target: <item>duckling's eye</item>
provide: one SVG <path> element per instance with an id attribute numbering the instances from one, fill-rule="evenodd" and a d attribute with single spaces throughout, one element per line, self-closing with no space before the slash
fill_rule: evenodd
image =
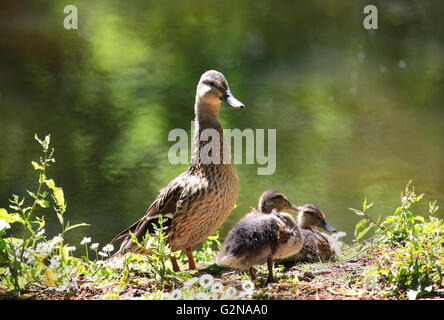
<path id="1" fill-rule="evenodd" d="M 211 86 L 214 86 L 215 88 L 216 85 L 214 81 L 210 81 L 207 83 Z"/>

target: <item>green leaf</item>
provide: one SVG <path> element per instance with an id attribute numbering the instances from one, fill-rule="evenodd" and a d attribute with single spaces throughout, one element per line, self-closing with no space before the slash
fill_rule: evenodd
<path id="1" fill-rule="evenodd" d="M 43 146 L 44 145 L 43 141 L 39 139 L 37 133 L 35 133 L 35 141 L 36 139 L 39 143 L 39 144 Z"/>
<path id="2" fill-rule="evenodd" d="M 355 239 L 356 237 L 364 228 L 368 222 L 368 220 L 366 219 L 364 219 L 360 221 L 356 224 L 355 228 L 354 237 L 355 235 Z"/>
<path id="3" fill-rule="evenodd" d="M 52 190 L 53 190 L 57 187 L 55 187 L 55 183 L 53 179 L 48 179 L 46 180 L 45 178 L 45 182 L 48 187 Z"/>
<path id="4" fill-rule="evenodd" d="M 72 229 L 83 226 L 90 226 L 90 224 L 85 223 L 81 223 L 79 224 L 75 224 L 77 225 L 70 226 L 65 229 L 65 233 L 66 232 Z"/>
<path id="5" fill-rule="evenodd" d="M 36 199 L 36 195 L 32 192 L 28 190 L 25 191 L 33 198 Z"/>
<path id="6" fill-rule="evenodd" d="M 57 204 L 62 210 L 64 212 L 66 211 L 66 207 L 64 195 L 63 189 L 58 187 L 55 187 L 53 190 L 53 194 Z"/>
<path id="7" fill-rule="evenodd" d="M 4 220 L 8 223 L 20 222 L 20 223 L 24 224 L 24 220 L 17 215 L 11 214 L 8 213 L 6 209 L 0 209 L 0 219 Z"/>
<path id="8" fill-rule="evenodd" d="M 44 170 L 43 166 L 42 166 L 36 162 L 35 161 L 31 161 L 31 163 L 35 170 Z"/>
<path id="9" fill-rule="evenodd" d="M 49 206 L 49 204 L 47 200 L 37 199 L 36 202 L 38 204 L 43 208 L 48 208 Z"/>
<path id="10" fill-rule="evenodd" d="M 47 151 L 50 143 L 50 135 L 48 134 L 45 138 L 45 148 Z"/>
<path id="11" fill-rule="evenodd" d="M 60 223 L 63 224 L 64 222 L 63 215 L 58 212 L 56 208 L 55 211 L 56 209 L 56 213 Z"/>
<path id="12" fill-rule="evenodd" d="M 352 211 L 356 214 L 362 216 L 364 216 L 364 213 L 360 210 L 352 208 L 350 208 L 348 209 Z"/>
<path id="13" fill-rule="evenodd" d="M 361 231 L 357 233 L 357 236 L 356 234 L 355 239 L 358 241 L 359 240 L 375 226 L 372 224 L 371 223 L 368 227 Z"/>

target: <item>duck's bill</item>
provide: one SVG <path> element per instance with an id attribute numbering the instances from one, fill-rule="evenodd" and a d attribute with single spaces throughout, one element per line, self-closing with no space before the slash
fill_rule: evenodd
<path id="1" fill-rule="evenodd" d="M 220 99 L 228 104 L 233 107 L 241 109 L 245 107 L 243 103 L 236 99 L 233 95 L 228 89 Z"/>
<path id="2" fill-rule="evenodd" d="M 293 211 L 298 211 L 302 210 L 302 207 L 300 206 L 296 206 L 298 205 L 291 204 L 291 206 L 287 209 Z"/>
<path id="3" fill-rule="evenodd" d="M 322 222 L 321 227 L 326 230 L 333 233 L 337 232 L 337 230 L 333 227 L 324 219 Z"/>

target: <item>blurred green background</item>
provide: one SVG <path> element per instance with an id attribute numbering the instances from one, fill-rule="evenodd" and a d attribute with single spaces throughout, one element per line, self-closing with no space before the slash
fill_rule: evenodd
<path id="1" fill-rule="evenodd" d="M 7 208 L 10 194 L 26 195 L 25 189 L 35 190 L 38 176 L 29 162 L 40 157 L 40 147 L 34 140 L 34 132 L 41 137 L 50 132 L 57 162 L 47 173 L 64 189 L 68 204 L 67 218 L 71 224 L 85 222 L 92 226 L 71 231 L 67 236 L 70 243 L 76 246 L 85 235 L 104 245 L 118 232 L 141 216 L 162 187 L 188 167 L 169 163 L 167 153 L 174 143 L 167 140 L 169 130 L 182 127 L 190 132 L 196 84 L 204 70 L 215 69 L 225 74 L 236 97 L 247 105 L 242 111 L 225 107 L 221 109 L 220 120 L 224 128 L 277 129 L 277 171 L 271 176 L 257 176 L 257 165 L 236 165 L 240 186 L 240 192 L 236 208 L 220 230 L 222 237 L 256 202 L 266 188 L 280 188 L 295 204 L 316 203 L 323 209 L 331 225 L 347 233 L 346 241 L 351 241 L 358 218 L 348 208 L 360 208 L 365 196 L 376 204 L 369 212 L 375 216 L 392 214 L 399 203 L 399 195 L 411 177 L 419 192 L 425 192 L 428 200 L 444 201 L 444 78 L 444 25 L 440 1 L 372 1 L 379 9 L 379 31 L 367 31 L 362 26 L 364 1 L 157 1 L 107 1 L 14 0 L 0 3 L 0 208 Z M 78 6 L 79 30 L 65 30 L 63 7 L 69 4 Z M 53 236 L 60 231 L 56 216 L 46 213 L 47 233 Z"/>

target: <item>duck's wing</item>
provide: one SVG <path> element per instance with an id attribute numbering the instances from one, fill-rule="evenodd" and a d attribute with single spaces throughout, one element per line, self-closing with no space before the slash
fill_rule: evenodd
<path id="1" fill-rule="evenodd" d="M 158 196 L 146 211 L 145 215 L 113 238 L 110 243 L 112 243 L 123 237 L 127 236 L 130 232 L 134 234 L 139 241 L 140 241 L 147 231 L 154 233 L 153 223 L 157 225 L 160 216 L 164 217 L 166 220 L 163 225 L 167 227 L 171 224 L 171 220 L 176 212 L 176 206 L 181 197 L 181 194 L 185 186 L 185 185 L 179 177 L 171 181 L 169 185 L 161 190 Z"/>

